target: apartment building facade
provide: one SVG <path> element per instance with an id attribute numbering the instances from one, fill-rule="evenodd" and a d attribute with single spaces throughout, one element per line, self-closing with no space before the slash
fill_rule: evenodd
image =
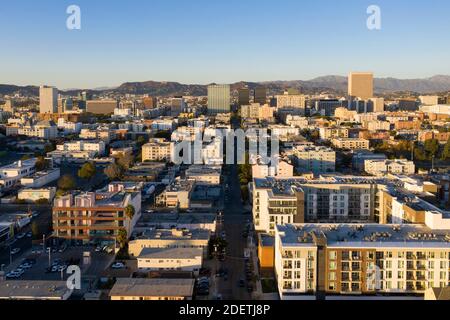
<path id="1" fill-rule="evenodd" d="M 90 192 L 77 194 L 73 193 L 59 197 L 54 200 L 52 212 L 54 237 L 86 243 L 92 241 L 110 241 L 114 242 L 118 235 L 120 230 L 125 229 L 129 238 L 135 225 L 141 214 L 141 191 L 129 192 L 124 191 L 116 192 L 106 192 Z M 132 217 L 127 216 L 126 211 L 128 206 L 133 206 L 135 214 Z"/>
<path id="2" fill-rule="evenodd" d="M 301 145 L 294 148 L 293 158 L 297 171 L 304 173 L 308 172 L 312 172 L 316 174 L 335 172 L 336 157 L 336 153 L 333 149 L 325 147 L 319 146 L 315 146 Z"/>
<path id="3" fill-rule="evenodd" d="M 253 217 L 256 231 L 274 234 L 276 224 L 282 224 L 313 222 L 371 222 L 375 220 L 377 207 L 376 198 L 378 191 L 378 185 L 372 181 L 356 179 L 333 181 L 313 181 L 300 178 L 282 179 L 267 178 L 253 180 L 251 193 L 253 201 Z"/>
<path id="4" fill-rule="evenodd" d="M 415 172 L 415 165 L 413 161 L 410 161 L 398 159 L 392 160 L 373 159 L 369 160 L 365 160 L 364 165 L 364 170 L 368 173 L 377 176 L 388 174 L 388 173 L 406 175 L 413 175 Z"/>
<path id="5" fill-rule="evenodd" d="M 142 146 L 142 162 L 151 161 L 169 161 L 172 159 L 172 155 L 174 151 L 174 143 L 166 141 L 163 139 L 152 139 L 150 142 Z"/>
<path id="6" fill-rule="evenodd" d="M 339 148 L 337 149 L 358 150 L 369 150 L 369 147 L 370 141 L 365 139 L 355 138 L 340 138 L 336 139 L 331 140 L 334 147 Z"/>
<path id="7" fill-rule="evenodd" d="M 378 300 L 382 295 L 390 296 L 423 295 L 428 288 L 449 286 L 450 238 L 446 232 L 433 231 L 426 227 L 418 225 L 405 225 L 401 226 L 368 224 L 364 225 L 352 224 L 338 225 L 316 224 L 277 226 L 275 237 L 275 270 L 281 299 L 330 298 L 341 296 L 350 297 L 368 296 Z"/>

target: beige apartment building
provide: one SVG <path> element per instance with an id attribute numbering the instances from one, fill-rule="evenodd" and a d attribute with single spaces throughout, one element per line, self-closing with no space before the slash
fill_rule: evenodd
<path id="1" fill-rule="evenodd" d="M 306 104 L 306 99 L 305 95 L 295 94 L 290 94 L 286 92 L 282 95 L 277 95 L 276 97 L 277 103 L 277 107 L 278 109 L 289 108 L 305 108 Z"/>
<path id="2" fill-rule="evenodd" d="M 348 77 L 348 95 L 352 97 L 357 97 L 363 100 L 367 100 L 374 96 L 373 90 L 374 84 L 373 73 L 363 72 L 351 72 Z"/>
<path id="3" fill-rule="evenodd" d="M 277 226 L 275 236 L 275 272 L 278 283 L 278 289 L 282 299 L 300 299 L 311 298 L 332 299 L 341 296 L 379 299 L 383 296 L 396 297 L 417 296 L 422 298 L 428 288 L 443 288 L 449 286 L 450 238 L 447 232 L 431 230 L 421 225 L 335 224 L 300 224 L 294 225 Z"/>
<path id="4" fill-rule="evenodd" d="M 297 177 L 293 178 L 278 179 L 274 178 L 254 179 L 251 190 L 253 207 L 253 217 L 256 231 L 273 234 L 277 225 L 310 222 L 375 222 L 376 206 L 377 184 L 371 179 L 353 178 L 338 178 L 323 180 L 309 180 Z"/>
<path id="5" fill-rule="evenodd" d="M 117 191 L 100 192 L 73 193 L 59 197 L 54 200 L 52 212 L 53 222 L 53 233 L 55 237 L 68 240 L 76 240 L 85 243 L 92 241 L 115 241 L 118 235 L 120 230 L 125 229 L 129 238 L 141 214 L 141 191 L 132 192 Z M 134 207 L 135 214 L 131 218 L 125 214 L 128 206 Z"/>
<path id="6" fill-rule="evenodd" d="M 303 173 L 311 172 L 316 174 L 334 172 L 335 170 L 336 157 L 336 153 L 333 149 L 321 146 L 315 146 L 301 145 L 294 148 L 294 152 L 293 156 L 297 171 Z"/>
<path id="7" fill-rule="evenodd" d="M 336 139 L 332 139 L 332 142 L 333 146 L 339 149 L 358 150 L 369 150 L 369 140 L 357 138 L 338 138 Z"/>
<path id="8" fill-rule="evenodd" d="M 370 160 L 365 160 L 364 167 L 365 165 L 365 172 L 376 176 L 385 175 L 389 173 L 395 174 L 406 175 L 411 175 L 415 173 L 415 165 L 413 161 L 410 161 L 398 159 L 392 160 L 378 159 Z"/>
<path id="9" fill-rule="evenodd" d="M 249 105 L 242 105 L 241 108 L 241 117 L 243 118 L 247 118 L 256 119 L 260 121 L 263 120 L 272 120 L 274 116 L 274 108 L 271 107 L 267 104 L 262 105 L 258 103 L 253 103 Z"/>
<path id="10" fill-rule="evenodd" d="M 150 142 L 142 146 L 142 162 L 151 161 L 169 161 L 172 159 L 172 155 L 174 151 L 174 143 L 166 141 L 163 139 L 152 139 Z"/>

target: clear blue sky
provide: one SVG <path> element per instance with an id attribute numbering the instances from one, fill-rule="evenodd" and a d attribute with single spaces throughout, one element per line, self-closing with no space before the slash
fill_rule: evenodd
<path id="1" fill-rule="evenodd" d="M 276 0 L 89 0 L 16 0 L 0 2 L 0 83 L 37 85 L 42 84 L 56 85 L 60 88 L 89 88 L 118 85 L 123 82 L 151 80 L 190 83 L 278 80 L 310 79 L 318 76 L 332 74 L 344 75 L 351 71 L 374 71 L 377 77 L 419 78 L 440 74 L 450 74 L 450 2 L 446 0 Z M 66 30 L 66 8 L 72 4 L 80 5 L 82 14 L 82 28 L 79 32 Z M 369 31 L 366 27 L 366 8 L 372 4 L 380 5 L 382 12 L 382 31 Z"/>

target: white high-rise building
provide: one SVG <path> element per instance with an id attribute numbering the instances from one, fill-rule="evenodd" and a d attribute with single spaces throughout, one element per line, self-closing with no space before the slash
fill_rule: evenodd
<path id="1" fill-rule="evenodd" d="M 41 86 L 40 89 L 40 113 L 43 114 L 48 114 L 57 113 L 58 111 L 58 89 L 54 87 L 45 86 Z"/>

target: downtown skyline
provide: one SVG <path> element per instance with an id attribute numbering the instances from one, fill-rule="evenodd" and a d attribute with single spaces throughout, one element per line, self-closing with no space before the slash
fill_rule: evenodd
<path id="1" fill-rule="evenodd" d="M 2 70 L 0 84 L 31 85 L 50 84 L 62 89 L 81 88 L 115 87 L 125 82 L 153 81 L 173 81 L 183 83 L 232 83 L 244 80 L 258 82 L 266 81 L 312 79 L 323 75 L 334 74 L 345 76 L 350 70 L 375 72 L 378 78 L 391 77 L 406 79 L 426 78 L 439 74 L 448 74 L 450 46 L 444 39 L 450 24 L 445 14 L 450 6 L 446 1 L 436 1 L 433 7 L 422 1 L 395 1 L 376 1 L 381 10 L 382 30 L 371 31 L 366 28 L 367 8 L 372 2 L 360 0 L 349 1 L 337 8 L 331 0 L 314 3 L 287 0 L 274 7 L 270 1 L 258 1 L 211 3 L 200 0 L 188 4 L 181 1 L 154 1 L 125 6 L 119 3 L 76 1 L 81 10 L 81 30 L 69 30 L 64 26 L 67 18 L 66 9 L 74 1 L 41 1 L 37 4 L 31 1 L 21 0 L 13 3 L 3 3 L 0 7 L 0 33 L 7 48 L 2 54 Z M 439 44 L 439 50 L 431 49 Z"/>

